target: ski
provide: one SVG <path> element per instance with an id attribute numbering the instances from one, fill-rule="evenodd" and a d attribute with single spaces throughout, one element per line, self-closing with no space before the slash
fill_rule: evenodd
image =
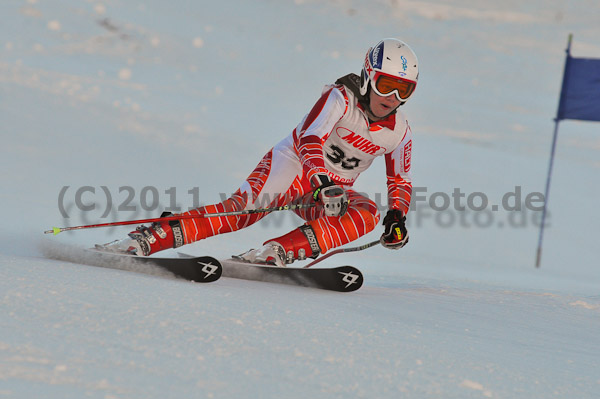
<path id="1" fill-rule="evenodd" d="M 216 281 L 221 277 L 223 268 L 217 259 L 207 256 L 179 258 L 151 257 L 145 257 L 99 251 L 94 249 L 90 249 L 85 251 L 84 255 L 70 261 L 96 266 L 132 271 L 147 274 L 157 274 L 152 271 L 153 267 L 170 273 L 180 278 L 200 283 L 207 283 Z"/>
<path id="2" fill-rule="evenodd" d="M 330 268 L 306 268 L 278 267 L 266 265 L 259 265 L 245 262 L 234 259 L 220 260 L 223 270 L 223 276 L 227 277 L 265 282 L 278 283 L 343 292 L 349 292 L 357 290 L 363 285 L 363 276 L 359 269 L 352 266 L 342 266 Z"/>

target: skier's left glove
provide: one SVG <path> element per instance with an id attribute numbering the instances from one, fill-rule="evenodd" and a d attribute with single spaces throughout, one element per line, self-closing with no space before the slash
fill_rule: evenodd
<path id="1" fill-rule="evenodd" d="M 326 175 L 317 175 L 312 178 L 313 187 L 315 187 L 313 191 L 313 197 L 314 201 L 322 205 L 326 216 L 331 216 L 338 217 L 342 216 L 346 213 L 348 206 L 348 199 L 346 193 L 343 188 L 336 184 Z"/>
<path id="2" fill-rule="evenodd" d="M 405 223 L 406 218 L 400 210 L 389 210 L 386 215 L 383 221 L 384 231 L 380 239 L 381 244 L 385 247 L 391 249 L 398 249 L 403 247 L 409 242 L 409 238 Z"/>

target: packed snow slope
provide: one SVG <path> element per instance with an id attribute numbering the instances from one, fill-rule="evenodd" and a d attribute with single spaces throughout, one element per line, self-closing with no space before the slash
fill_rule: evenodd
<path id="1" fill-rule="evenodd" d="M 574 33 L 573 56 L 600 58 L 600 5 L 593 1 L 379 1 L 252 1 L 212 2 L 11 0 L 0 2 L 0 154 L 3 224 L 0 234 L 0 398 L 240 398 L 400 398 L 600 398 L 600 273 L 598 263 L 596 200 L 600 195 L 600 124 L 564 121 L 560 126 L 541 269 L 534 268 L 540 213 L 539 191 L 543 193 L 568 33 Z M 211 284 L 196 284 L 145 270 L 115 270 L 47 259 L 48 252 L 68 251 L 125 236 L 127 228 L 97 229 L 46 237 L 42 232 L 52 227 L 159 216 L 164 209 L 175 210 L 215 202 L 234 191 L 271 146 L 291 131 L 318 98 L 324 85 L 347 73 L 360 71 L 365 51 L 383 37 L 398 37 L 409 43 L 419 57 L 421 74 L 416 93 L 404 107 L 414 134 L 413 157 L 414 206 L 408 216 L 410 244 L 397 252 L 378 247 L 325 260 L 322 265 L 354 264 L 364 272 L 365 285 L 351 295 L 225 278 Z M 252 248 L 302 222 L 291 214 L 277 213 L 246 230 L 184 247 L 186 253 L 224 257 Z M 385 208 L 385 174 L 382 160 L 362 176 L 355 185 Z M 379 228 L 359 243 L 371 242 L 381 233 Z"/>

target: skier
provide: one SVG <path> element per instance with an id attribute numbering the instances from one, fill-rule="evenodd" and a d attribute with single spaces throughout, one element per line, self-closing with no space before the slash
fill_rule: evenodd
<path id="1" fill-rule="evenodd" d="M 335 84 L 326 86 L 320 98 L 295 129 L 268 152 L 240 188 L 228 199 L 218 204 L 201 207 L 180 215 L 198 215 L 198 217 L 158 222 L 148 226 L 140 226 L 126 238 L 104 245 L 102 249 L 146 256 L 168 248 L 174 248 L 216 235 L 239 230 L 260 220 L 266 213 L 204 218 L 201 214 L 257 209 L 296 203 L 317 205 L 294 210 L 306 223 L 283 236 L 267 240 L 262 247 L 248 251 L 237 258 L 250 262 L 284 266 L 296 260 L 315 258 L 322 253 L 357 239 L 373 230 L 379 221 L 380 216 L 375 203 L 352 189 L 359 174 L 368 168 L 376 157 L 385 156 L 388 199 L 388 212 L 383 220 L 384 230 L 379 242 L 385 247 L 392 249 L 402 248 L 409 240 L 405 222 L 411 199 L 412 185 L 410 177 L 412 134 L 405 115 L 397 108 L 405 103 L 414 92 L 418 78 L 418 62 L 415 54 L 407 44 L 397 39 L 384 39 L 368 50 L 360 76 L 349 74 L 337 80 Z"/>

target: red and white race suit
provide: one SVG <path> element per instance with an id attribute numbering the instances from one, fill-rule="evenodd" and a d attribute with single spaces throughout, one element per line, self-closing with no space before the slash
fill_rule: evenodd
<path id="1" fill-rule="evenodd" d="M 325 86 L 321 97 L 292 133 L 275 145 L 263 158 L 241 187 L 228 199 L 220 203 L 195 209 L 184 214 L 197 214 L 255 209 L 280 206 L 292 203 L 309 203 L 313 201 L 310 180 L 315 174 L 327 174 L 335 182 L 345 189 L 349 200 L 348 212 L 341 217 L 326 217 L 320 207 L 300 209 L 295 211 L 314 230 L 321 252 L 350 242 L 373 230 L 379 220 L 379 212 L 375 203 L 351 188 L 360 174 L 368 168 L 376 157 L 384 155 L 386 164 L 388 203 L 389 209 L 400 209 L 405 215 L 409 208 L 412 189 L 410 174 L 412 140 L 410 127 L 402 112 L 398 110 L 383 120 L 371 124 L 364 110 L 353 93 L 343 85 Z M 248 215 L 211 218 L 200 217 L 180 220 L 186 244 L 215 235 L 239 230 L 252 224 L 265 216 L 264 212 Z"/>

